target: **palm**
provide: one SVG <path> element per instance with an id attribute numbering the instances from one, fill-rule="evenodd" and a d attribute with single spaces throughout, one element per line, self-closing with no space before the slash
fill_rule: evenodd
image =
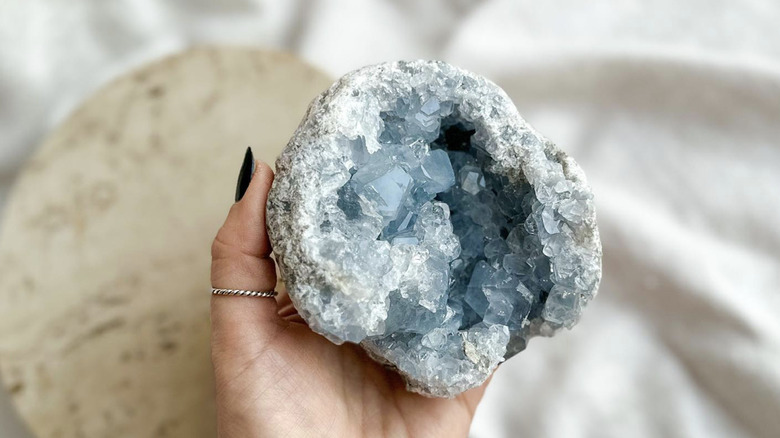
<path id="1" fill-rule="evenodd" d="M 295 312 L 284 294 L 280 301 L 282 320 L 271 336 L 247 342 L 233 352 L 236 362 L 245 364 L 235 367 L 233 378 L 227 378 L 219 396 L 242 405 L 241 410 L 264 413 L 263 427 L 269 436 L 285 435 L 383 436 L 465 436 L 483 388 L 472 390 L 452 400 L 427 398 L 407 391 L 401 378 L 394 372 L 386 369 L 369 358 L 359 346 L 348 344 L 338 346 L 310 330 Z"/>

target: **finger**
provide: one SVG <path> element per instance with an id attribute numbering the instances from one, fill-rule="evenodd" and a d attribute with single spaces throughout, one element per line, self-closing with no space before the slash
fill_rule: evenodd
<path id="1" fill-rule="evenodd" d="M 257 163 L 256 169 L 243 199 L 232 206 L 225 222 L 214 241 L 212 248 L 212 286 L 217 288 L 262 291 L 273 290 L 276 285 L 276 275 L 274 263 L 269 256 L 271 250 L 265 226 L 265 207 L 267 198 L 273 179 L 273 172 L 265 163 Z M 241 342 L 248 336 L 264 338 L 283 321 L 278 317 L 276 300 L 268 298 L 231 296 L 213 296 L 211 302 L 212 336 L 215 343 L 232 347 Z"/>
<path id="2" fill-rule="evenodd" d="M 235 251 L 240 251 L 245 254 L 260 258 L 268 257 L 271 252 L 271 248 L 266 229 L 266 206 L 267 196 L 272 184 L 274 175 L 270 167 L 262 162 L 257 162 L 256 168 L 243 199 L 232 206 L 225 222 L 217 236 L 215 243 Z"/>
<path id="3" fill-rule="evenodd" d="M 495 372 L 495 370 L 483 384 L 477 387 L 471 389 L 465 392 L 460 395 L 469 411 L 472 416 L 475 414 L 477 406 L 483 397 L 486 390 L 492 379 Z"/>

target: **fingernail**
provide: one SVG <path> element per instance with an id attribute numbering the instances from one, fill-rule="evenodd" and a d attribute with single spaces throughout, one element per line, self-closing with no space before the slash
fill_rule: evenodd
<path id="1" fill-rule="evenodd" d="M 239 202 L 243 197 L 250 184 L 255 168 L 255 162 L 251 148 L 252 147 L 248 147 L 245 154 L 244 160 L 241 167 L 238 179 L 235 197 L 235 202 Z"/>

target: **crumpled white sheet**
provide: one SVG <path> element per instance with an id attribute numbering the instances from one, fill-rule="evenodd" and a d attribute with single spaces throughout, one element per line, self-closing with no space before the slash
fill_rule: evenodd
<path id="1" fill-rule="evenodd" d="M 698 0 L 628 1 L 531 0 L 511 1 L 248 1 L 55 1 L 35 0 L 0 4 L 0 206 L 14 174 L 36 143 L 91 91 L 128 68 L 194 44 L 225 43 L 289 49 L 335 76 L 363 65 L 393 59 L 439 58 L 489 76 L 506 89 L 528 121 L 575 157 L 585 169 L 595 192 L 604 250 L 604 275 L 601 291 L 575 330 L 531 342 L 528 350 L 500 367 L 475 418 L 472 437 L 705 437 L 780 437 L 780 106 L 780 4 L 773 0 L 727 1 Z M 11 427 L 0 413 L 0 432 Z"/>

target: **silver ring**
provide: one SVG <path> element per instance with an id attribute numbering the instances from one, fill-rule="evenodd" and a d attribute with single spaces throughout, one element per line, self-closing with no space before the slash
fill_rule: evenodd
<path id="1" fill-rule="evenodd" d="M 265 291 L 256 291 L 238 290 L 226 289 L 212 288 L 212 295 L 226 295 L 235 296 L 258 297 L 269 297 L 273 298 L 278 294 L 275 290 Z"/>

